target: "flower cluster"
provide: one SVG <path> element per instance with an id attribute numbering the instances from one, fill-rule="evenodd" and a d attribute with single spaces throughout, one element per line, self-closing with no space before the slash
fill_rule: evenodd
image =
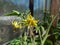
<path id="1" fill-rule="evenodd" d="M 27 19 L 23 20 L 25 26 L 31 26 L 29 27 L 33 26 L 36 27 L 38 22 L 38 21 L 34 19 L 30 14 L 29 16 L 28 14 Z"/>
<path id="2" fill-rule="evenodd" d="M 15 21 L 11 24 L 16 28 L 22 28 L 22 26 L 25 26 L 36 27 L 38 22 L 38 20 L 35 20 L 30 14 L 29 16 L 28 14 L 27 19 L 22 20 L 23 24 L 23 25 L 20 23 L 19 25 L 17 21 Z"/>

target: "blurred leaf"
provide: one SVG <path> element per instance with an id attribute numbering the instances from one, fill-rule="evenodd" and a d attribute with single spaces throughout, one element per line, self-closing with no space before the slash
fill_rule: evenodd
<path id="1" fill-rule="evenodd" d="M 58 39 L 59 35 L 55 35 L 55 39 Z"/>
<path id="2" fill-rule="evenodd" d="M 44 32 L 44 30 L 45 30 L 43 26 L 41 26 L 42 32 Z"/>
<path id="3" fill-rule="evenodd" d="M 22 42 L 25 44 L 23 45 L 27 45 L 27 42 Z"/>
<path id="4" fill-rule="evenodd" d="M 45 45 L 53 45 L 53 42 L 50 40 L 46 40 Z"/>
<path id="5" fill-rule="evenodd" d="M 20 12 L 13 10 L 12 12 L 6 15 L 7 16 L 20 16 L 21 15 Z"/>
<path id="6" fill-rule="evenodd" d="M 15 10 L 13 10 L 14 13 L 19 14 L 21 13 Z"/>
<path id="7" fill-rule="evenodd" d="M 27 44 L 29 45 L 33 45 L 35 44 L 29 43 Z"/>

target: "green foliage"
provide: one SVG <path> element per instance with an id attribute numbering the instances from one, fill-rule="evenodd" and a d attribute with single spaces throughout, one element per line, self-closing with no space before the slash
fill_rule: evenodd
<path id="1" fill-rule="evenodd" d="M 56 40 L 60 40 L 60 21 L 59 21 L 56 28 L 55 28 L 54 32 L 58 32 L 57 33 L 55 36 Z"/>
<path id="2" fill-rule="evenodd" d="M 53 45 L 53 42 L 50 40 L 46 40 L 45 45 Z"/>
<path id="3" fill-rule="evenodd" d="M 13 39 L 9 45 L 21 45 L 22 42 L 21 39 L 14 39 L 14 41 Z"/>
<path id="4" fill-rule="evenodd" d="M 5 15 L 6 16 L 17 16 L 25 19 L 27 16 L 28 15 L 30 14 L 30 10 L 26 10 L 25 12 L 21 12 L 14 10 L 12 12 Z"/>
<path id="5" fill-rule="evenodd" d="M 13 10 L 12 12 L 6 15 L 7 16 L 20 16 L 21 15 L 20 12 Z"/>
<path id="6" fill-rule="evenodd" d="M 51 16 L 47 14 L 44 21 L 45 21 L 43 24 L 38 22 L 37 26 L 38 24 L 38 26 L 35 27 L 33 26 L 28 25 L 26 28 L 24 26 L 24 31 L 22 37 L 20 37 L 17 39 L 12 40 L 10 43 L 10 45 L 53 45 L 53 42 L 50 40 L 48 40 L 46 39 L 52 35 L 55 35 L 56 37 L 54 38 L 58 39 L 59 38 L 58 33 L 59 33 L 58 30 L 60 29 L 60 25 L 59 23 L 55 29 L 52 24 L 55 19 L 58 15 L 57 15 L 52 18 L 53 17 L 49 17 Z M 25 13 L 21 13 L 17 11 L 14 11 L 10 14 L 7 15 L 15 15 L 19 16 L 25 20 L 26 22 L 25 18 L 28 16 L 25 16 L 30 14 L 26 12 L 28 12 L 27 10 Z M 31 21 L 31 23 L 33 18 L 34 17 L 30 16 L 31 17 L 26 19 L 29 20 L 27 19 L 31 20 L 29 22 Z M 49 34 L 50 29 L 51 30 L 53 30 L 53 33 L 51 34 Z M 33 31 L 37 31 L 35 32 L 39 34 L 36 36 L 33 32 Z M 35 20 L 34 19 L 34 21 L 35 21 Z M 57 31 L 56 32 L 56 30 L 57 30 Z M 27 35 L 27 33 L 28 33 L 28 34 Z"/>

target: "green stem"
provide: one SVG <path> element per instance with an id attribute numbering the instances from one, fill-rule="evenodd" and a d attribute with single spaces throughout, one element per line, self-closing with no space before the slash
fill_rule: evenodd
<path id="1" fill-rule="evenodd" d="M 56 33 L 50 34 L 47 36 L 49 37 L 53 35 L 59 34 L 57 31 Z"/>
<path id="2" fill-rule="evenodd" d="M 42 45 L 44 45 L 43 41 L 41 44 Z"/>
<path id="3" fill-rule="evenodd" d="M 41 32 L 39 29 L 39 34 L 41 43 L 42 43 L 42 39 Z"/>
<path id="4" fill-rule="evenodd" d="M 47 30 L 46 29 L 46 34 L 42 42 L 43 44 L 41 45 L 44 45 L 45 42 L 48 37 L 48 34 L 53 22 L 56 18 L 58 15 L 56 15 L 51 22 Z"/>

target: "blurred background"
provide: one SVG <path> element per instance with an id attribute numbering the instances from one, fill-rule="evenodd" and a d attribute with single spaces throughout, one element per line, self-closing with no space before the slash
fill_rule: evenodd
<path id="1" fill-rule="evenodd" d="M 26 11 L 26 10 L 31 10 L 32 13 L 33 13 L 32 15 L 37 19 L 40 19 L 40 22 L 44 18 L 44 12 L 47 11 L 49 14 L 51 9 L 51 0 L 33 0 L 32 2 L 31 0 L 0 0 L 0 16 L 4 16 L 6 14 L 10 13 L 12 10 L 17 10 L 17 11 L 22 12 Z M 33 3 L 31 4 L 31 3 Z M 32 6 L 31 6 L 32 5 Z"/>

